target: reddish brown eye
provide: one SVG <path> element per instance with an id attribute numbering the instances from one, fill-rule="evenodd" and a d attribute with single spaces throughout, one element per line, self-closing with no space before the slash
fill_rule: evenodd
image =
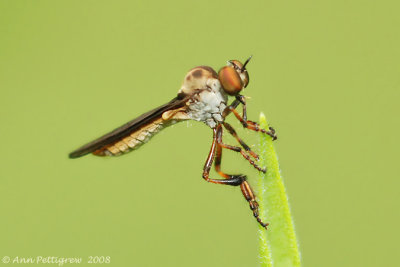
<path id="1" fill-rule="evenodd" d="M 243 86 L 242 80 L 237 72 L 234 68 L 229 66 L 224 66 L 226 67 L 221 68 L 218 74 L 218 77 L 221 84 L 224 90 L 227 94 L 232 95 L 232 96 L 237 94 L 242 90 Z"/>

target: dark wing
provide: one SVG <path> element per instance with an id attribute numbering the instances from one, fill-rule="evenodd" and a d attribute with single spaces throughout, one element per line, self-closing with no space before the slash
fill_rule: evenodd
<path id="1" fill-rule="evenodd" d="M 85 145 L 70 153 L 69 156 L 71 158 L 77 158 L 93 152 L 126 136 L 142 126 L 147 124 L 160 117 L 166 111 L 179 108 L 185 106 L 186 101 L 191 97 L 179 95 L 173 99 L 169 102 L 150 111 L 136 118 L 107 134 Z"/>

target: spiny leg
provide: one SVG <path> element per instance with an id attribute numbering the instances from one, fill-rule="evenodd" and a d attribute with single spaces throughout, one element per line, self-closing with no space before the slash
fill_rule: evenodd
<path id="1" fill-rule="evenodd" d="M 230 110 L 223 113 L 229 114 L 231 111 L 235 116 L 239 121 L 240 121 L 244 128 L 246 128 L 255 131 L 261 132 L 266 134 L 272 137 L 272 141 L 277 139 L 277 135 L 275 134 L 275 130 L 271 127 L 269 127 L 269 131 L 267 131 L 259 126 L 259 124 L 253 121 L 247 120 L 247 116 L 246 107 L 245 97 L 241 95 L 237 95 L 239 96 L 236 96 L 236 100 L 229 106 L 226 109 Z M 238 102 L 242 104 L 243 106 L 243 117 L 237 112 L 235 108 L 238 106 Z"/>
<path id="2" fill-rule="evenodd" d="M 259 215 L 258 209 L 259 205 L 255 198 L 255 196 L 248 182 L 246 181 L 247 177 L 243 175 L 230 175 L 225 173 L 221 171 L 222 147 L 218 142 L 222 135 L 222 128 L 219 130 L 217 130 L 217 136 L 216 141 L 214 138 L 214 142 L 217 141 L 215 157 L 215 168 L 219 175 L 220 175 L 228 180 L 232 179 L 232 178 L 236 177 L 241 179 L 240 187 L 243 195 L 248 202 L 251 210 L 258 223 L 267 229 L 268 223 L 263 223 Z M 215 145 L 214 148 L 215 150 Z M 212 160 L 211 163 L 212 165 Z M 209 167 L 208 170 L 209 172 Z"/>
<path id="3" fill-rule="evenodd" d="M 259 157 L 256 153 L 251 150 L 249 146 L 245 143 L 244 142 L 237 134 L 233 127 L 228 123 L 227 122 L 223 122 L 224 127 L 228 130 L 228 131 L 240 144 L 249 154 L 257 160 L 259 159 Z"/>
<path id="4" fill-rule="evenodd" d="M 259 171 L 263 172 L 264 174 L 266 171 L 266 169 L 262 168 L 255 163 L 250 157 L 242 148 L 225 144 L 222 141 L 222 128 L 220 127 L 218 131 L 217 129 L 217 136 L 216 140 L 218 149 L 218 146 L 237 152 L 238 152 L 255 168 Z"/>

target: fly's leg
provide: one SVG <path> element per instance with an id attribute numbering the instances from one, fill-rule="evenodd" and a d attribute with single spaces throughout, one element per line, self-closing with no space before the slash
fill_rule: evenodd
<path id="1" fill-rule="evenodd" d="M 253 161 L 250 157 L 242 148 L 225 144 L 222 141 L 222 129 L 221 126 L 219 131 L 217 131 L 217 137 L 216 142 L 217 140 L 217 145 L 223 148 L 225 148 L 233 151 L 238 152 L 255 168 L 259 171 L 266 173 L 266 169 L 262 168 Z M 258 158 L 258 155 L 257 156 Z"/>
<path id="2" fill-rule="evenodd" d="M 209 173 L 212 166 L 216 150 L 217 144 L 217 129 L 213 129 L 214 131 L 214 135 L 212 145 L 210 151 L 203 169 L 203 173 L 202 177 L 208 182 L 214 183 L 217 184 L 222 184 L 234 186 L 238 186 L 242 184 L 246 177 L 243 175 L 230 175 L 222 176 L 226 179 L 212 179 L 209 177 Z M 216 165 L 218 160 L 220 165 L 221 158 L 216 157 Z"/>
<path id="3" fill-rule="evenodd" d="M 269 224 L 270 223 L 264 223 L 259 216 L 259 205 L 255 198 L 254 192 L 253 191 L 247 181 L 245 179 L 240 186 L 242 193 L 245 198 L 248 202 L 251 210 L 252 210 L 254 216 L 259 224 L 266 229 Z"/>
<path id="4" fill-rule="evenodd" d="M 233 127 L 229 124 L 227 122 L 223 122 L 223 125 L 228 131 L 240 144 L 249 154 L 257 160 L 259 159 L 259 157 L 256 153 L 251 150 L 249 146 L 245 143 L 244 142 L 237 134 Z"/>
<path id="5" fill-rule="evenodd" d="M 243 195 L 248 202 L 251 210 L 258 223 L 267 229 L 268 223 L 264 223 L 259 216 L 258 206 L 259 206 L 254 194 L 250 186 L 246 180 L 248 178 L 244 175 L 233 175 L 227 174 L 221 171 L 222 147 L 219 142 L 222 137 L 222 129 L 219 125 L 214 131 L 214 136 L 212 146 L 204 168 L 203 174 L 203 178 L 210 182 L 220 184 L 224 184 L 236 186 L 240 186 Z M 226 180 L 212 179 L 209 178 L 209 173 L 213 162 L 214 154 L 215 156 L 215 170 Z"/>
<path id="6" fill-rule="evenodd" d="M 237 95 L 239 96 L 236 96 L 236 100 L 229 106 L 226 109 L 230 110 L 223 113 L 225 113 L 229 114 L 231 111 L 235 116 L 239 121 L 240 121 L 244 128 L 246 128 L 254 131 L 261 132 L 268 135 L 272 137 L 272 140 L 276 140 L 277 136 L 274 129 L 271 127 L 269 127 L 269 131 L 267 131 L 259 126 L 259 124 L 253 121 L 247 120 L 247 116 L 246 107 L 245 97 L 241 95 Z M 243 106 L 243 116 L 240 115 L 235 108 L 238 106 L 237 102 L 240 102 Z"/>
<path id="7" fill-rule="evenodd" d="M 225 144 L 223 143 L 219 143 L 221 144 L 217 144 L 223 148 L 225 148 L 233 151 L 238 152 L 256 169 L 261 172 L 266 173 L 266 169 L 264 168 L 262 168 L 253 161 L 248 154 L 246 154 L 242 148 Z"/>
<path id="8" fill-rule="evenodd" d="M 225 108 L 222 114 L 223 119 L 224 118 L 228 116 L 231 112 L 231 110 L 234 110 L 241 102 L 237 99 L 235 99 L 230 105 Z"/>

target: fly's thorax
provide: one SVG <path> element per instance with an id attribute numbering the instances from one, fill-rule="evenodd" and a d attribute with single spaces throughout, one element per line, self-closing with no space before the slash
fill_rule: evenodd
<path id="1" fill-rule="evenodd" d="M 183 93 L 187 95 L 193 94 L 196 90 L 206 89 L 207 87 L 211 85 L 210 79 L 211 80 L 218 80 L 218 76 L 214 69 L 210 67 L 206 66 L 199 66 L 190 70 L 187 74 L 184 79 L 180 91 L 179 89 L 179 93 Z"/>
<path id="2" fill-rule="evenodd" d="M 222 88 L 216 72 L 210 67 L 204 65 L 191 69 L 185 77 L 181 88 L 179 92 L 184 94 L 194 96 L 187 102 L 187 114 L 189 118 L 197 121 L 201 121 L 205 123 L 211 128 L 215 128 L 218 123 L 223 121 L 222 113 L 226 107 L 227 99 L 228 97 Z"/>

